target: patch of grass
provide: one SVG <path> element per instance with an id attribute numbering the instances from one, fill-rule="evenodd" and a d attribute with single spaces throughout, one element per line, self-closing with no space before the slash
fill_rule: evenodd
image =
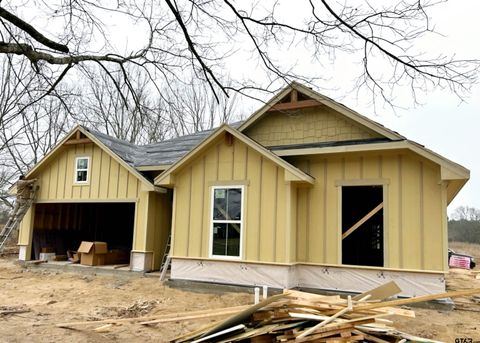
<path id="1" fill-rule="evenodd" d="M 449 242 L 449 248 L 454 250 L 455 252 L 460 253 L 466 254 L 475 257 L 477 264 L 480 262 L 480 244 L 461 242 Z"/>

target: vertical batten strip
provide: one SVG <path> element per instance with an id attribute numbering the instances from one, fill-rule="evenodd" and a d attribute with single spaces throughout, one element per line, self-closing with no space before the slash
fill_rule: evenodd
<path id="1" fill-rule="evenodd" d="M 383 158 L 380 154 L 378 157 L 378 176 L 379 178 L 383 178 Z"/>
<path id="2" fill-rule="evenodd" d="M 326 263 L 327 259 L 327 170 L 328 170 L 327 166 L 328 160 L 325 158 L 323 161 L 324 174 L 323 187 L 323 215 L 324 213 L 323 220 L 323 229 L 322 227 L 323 233 L 323 263 Z"/>
<path id="3" fill-rule="evenodd" d="M 229 179 L 233 180 L 235 179 L 234 175 L 235 165 L 235 146 L 236 148 L 235 141 L 235 140 L 232 135 L 231 137 L 232 141 L 231 149 L 232 151 L 231 165 L 232 163 L 231 170 L 231 178 Z"/>
<path id="4" fill-rule="evenodd" d="M 247 146 L 245 150 L 245 158 L 244 173 L 245 179 L 248 179 L 248 172 L 247 174 L 248 168 L 248 157 L 249 149 Z"/>
<path id="5" fill-rule="evenodd" d="M 310 207 L 311 203 L 310 199 L 311 195 L 310 189 L 306 189 L 306 218 L 305 227 L 306 225 L 305 233 L 306 237 L 305 242 L 306 253 L 305 251 L 306 262 L 310 262 L 310 227 L 311 229 L 310 220 L 310 215 L 311 211 Z M 306 170 L 307 174 L 310 174 L 310 160 L 306 160 Z"/>
<path id="6" fill-rule="evenodd" d="M 398 207 L 399 226 L 398 224 L 399 250 L 399 265 L 402 269 L 404 265 L 403 254 L 403 200 L 403 165 L 402 156 L 398 154 L 398 196 L 399 198 Z"/>
<path id="7" fill-rule="evenodd" d="M 50 192 L 51 184 L 51 174 L 52 172 L 50 168 L 46 170 L 48 170 L 48 180 L 47 195 L 47 199 L 52 199 Z"/>
<path id="8" fill-rule="evenodd" d="M 89 169 L 88 173 L 90 174 L 89 177 L 89 181 L 90 185 L 89 186 L 88 197 L 89 199 L 92 197 L 91 194 L 93 182 L 93 178 L 94 160 L 94 146 L 92 143 L 91 148 L 91 157 L 89 161 L 90 165 L 89 164 Z"/>
<path id="9" fill-rule="evenodd" d="M 272 246 L 273 244 L 272 255 L 273 259 L 272 261 L 276 262 L 277 260 L 277 251 L 276 247 L 277 241 L 277 232 L 278 228 L 277 227 L 278 201 L 278 177 L 279 173 L 278 171 L 279 167 L 277 165 L 275 168 L 275 187 L 274 192 L 273 221 L 273 233 Z"/>
<path id="10" fill-rule="evenodd" d="M 199 252 L 200 256 L 204 256 L 203 255 L 202 247 L 203 249 L 204 230 L 214 230 L 208 226 L 204 228 L 205 210 L 204 206 L 205 202 L 205 186 L 207 182 L 205 177 L 206 171 L 206 156 L 203 156 L 202 161 L 202 178 L 201 176 L 202 181 L 201 190 L 202 194 L 201 195 L 201 209 L 200 214 L 201 212 L 200 225 L 200 231 L 199 248 Z"/>
<path id="11" fill-rule="evenodd" d="M 107 182 L 107 187 L 106 196 L 109 197 L 110 190 L 110 186 L 111 170 L 111 162 L 112 158 L 109 156 L 108 160 L 109 162 L 108 161 L 107 177 L 108 177 Z"/>
<path id="12" fill-rule="evenodd" d="M 64 170 L 64 181 L 62 185 L 62 198 L 65 199 L 66 186 L 67 182 L 67 175 L 68 157 L 68 148 L 65 152 L 66 155 L 64 161 L 65 159 Z"/>
<path id="13" fill-rule="evenodd" d="M 362 155 L 359 160 L 359 167 L 360 175 L 360 179 L 363 179 L 365 174 L 364 169 L 365 167 L 364 158 Z"/>
<path id="14" fill-rule="evenodd" d="M 443 271 L 448 272 L 449 265 L 448 262 L 448 221 L 446 209 L 447 209 L 447 193 L 448 181 L 441 181 L 441 202 L 440 200 L 441 205 L 442 223 L 442 231 L 441 238 L 443 262 Z"/>
<path id="15" fill-rule="evenodd" d="M 188 223 L 186 245 L 186 255 L 190 257 L 190 250 L 189 243 L 190 245 L 191 225 L 191 213 L 192 193 L 192 186 L 193 170 L 193 166 L 190 166 L 189 171 L 189 187 L 188 192 L 189 196 L 188 197 L 187 216 L 187 220 L 186 222 Z"/>
<path id="16" fill-rule="evenodd" d="M 121 167 L 119 163 L 117 163 L 117 172 L 116 193 L 116 198 L 118 198 L 119 194 L 119 189 L 120 183 L 119 185 L 120 177 L 120 169 Z"/>
<path id="17" fill-rule="evenodd" d="M 220 145 L 219 143 L 216 147 L 216 176 L 215 180 L 218 181 L 219 179 L 219 174 L 220 156 Z"/>
<path id="18" fill-rule="evenodd" d="M 100 151 L 100 157 L 99 162 L 100 160 L 99 167 L 99 174 L 98 181 L 97 194 L 97 198 L 101 197 L 100 196 L 100 192 L 101 182 L 103 167 L 102 169 L 103 155 L 103 149 L 99 149 Z"/>
<path id="19" fill-rule="evenodd" d="M 263 156 L 260 155 L 260 165 L 259 186 L 259 213 L 258 217 L 257 238 L 257 260 L 260 260 L 260 248 L 261 244 L 260 240 L 261 234 L 260 235 L 261 229 L 262 208 L 262 192 L 263 172 Z"/>
<path id="20" fill-rule="evenodd" d="M 125 193 L 125 197 L 128 198 L 129 185 L 130 177 L 131 173 L 127 170 L 126 179 Z"/>
<path id="21" fill-rule="evenodd" d="M 428 244 L 425 240 L 425 224 L 424 207 L 425 209 L 424 202 L 424 166 L 422 160 L 419 163 L 419 170 L 420 176 L 419 181 L 420 203 L 419 212 L 420 210 L 420 264 L 422 269 L 425 269 L 425 244 Z"/>

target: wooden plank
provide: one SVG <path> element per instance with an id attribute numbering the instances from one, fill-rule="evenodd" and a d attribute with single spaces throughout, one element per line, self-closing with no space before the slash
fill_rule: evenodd
<path id="1" fill-rule="evenodd" d="M 327 331 L 329 332 L 318 333 L 314 335 L 308 337 L 297 339 L 296 338 L 295 342 L 305 342 L 313 340 L 317 340 L 317 339 L 330 337 L 332 336 L 341 334 L 347 332 L 349 333 L 352 332 L 353 327 L 349 327 L 335 330 Z"/>
<path id="2" fill-rule="evenodd" d="M 162 320 L 162 322 L 167 322 L 187 320 L 193 317 L 197 318 L 206 318 L 209 314 L 211 318 L 216 314 L 220 313 L 221 315 L 238 312 L 250 307 L 250 305 L 244 305 L 240 306 L 197 311 L 192 311 L 177 313 L 172 313 L 152 316 L 148 316 L 132 318 L 110 319 L 95 321 L 82 321 L 76 322 L 62 323 L 56 324 L 57 327 L 68 328 L 73 326 L 86 325 L 91 325 L 104 324 L 113 323 L 111 324 L 126 322 L 144 322 L 150 320 Z"/>
<path id="3" fill-rule="evenodd" d="M 332 342 L 336 343 L 343 342 L 351 342 L 360 341 L 364 340 L 364 336 L 363 334 L 361 335 L 357 335 L 349 337 L 337 337 L 323 338 L 319 339 L 314 337 L 315 336 L 307 337 L 305 340 L 301 341 L 302 342 L 309 342 L 324 343 L 328 343 Z M 295 340 L 295 342 L 300 342 L 300 341 Z"/>
<path id="4" fill-rule="evenodd" d="M 383 340 L 379 338 L 365 333 L 359 330 L 356 330 L 356 329 L 351 332 L 361 335 L 360 334 L 364 336 L 364 338 L 370 341 L 377 343 L 389 343 L 389 341 Z"/>
<path id="5" fill-rule="evenodd" d="M 72 139 L 68 140 L 64 143 L 64 145 L 68 145 L 85 144 L 92 143 L 92 141 L 88 138 L 80 138 L 76 139 Z"/>
<path id="6" fill-rule="evenodd" d="M 241 330 L 245 330 L 246 326 L 244 324 L 240 324 L 235 326 L 215 333 L 204 337 L 197 340 L 192 341 L 192 343 L 198 343 L 210 340 L 210 339 L 226 334 Z"/>
<path id="7" fill-rule="evenodd" d="M 303 100 L 301 101 L 292 102 L 284 103 L 278 103 L 271 107 L 268 111 L 278 111 L 295 110 L 299 109 L 315 107 L 323 105 L 321 103 L 315 100 Z"/>
<path id="8" fill-rule="evenodd" d="M 193 331 L 190 331 L 186 333 L 176 337 L 170 341 L 173 342 L 178 343 L 187 341 L 192 339 L 202 334 L 215 326 L 220 322 L 218 321 L 216 322 L 210 323 L 197 329 Z"/>
<path id="9" fill-rule="evenodd" d="M 253 313 L 262 308 L 273 302 L 281 299 L 287 296 L 289 293 L 287 293 L 276 295 L 268 298 L 255 305 L 249 307 L 227 319 L 221 322 L 216 326 L 201 336 L 206 336 L 225 329 L 242 323 L 249 319 Z"/>
<path id="10" fill-rule="evenodd" d="M 328 303 L 341 303 L 346 304 L 346 300 L 341 298 L 339 295 L 326 296 L 324 295 L 317 294 L 299 291 L 297 290 L 284 290 L 284 293 L 288 293 L 288 298 L 296 298 L 304 300 L 317 302 L 318 301 Z"/>
<path id="11" fill-rule="evenodd" d="M 347 237 L 362 225 L 379 211 L 383 208 L 383 202 L 382 202 L 373 209 L 356 223 L 351 227 L 344 233 L 342 235 L 342 239 L 344 239 Z"/>
<path id="12" fill-rule="evenodd" d="M 360 304 L 353 307 L 353 312 L 365 310 L 375 309 L 385 307 L 406 305 L 414 303 L 423 302 L 440 299 L 447 298 L 451 298 L 455 297 L 466 296 L 480 293 L 480 288 L 476 288 L 474 289 L 464 290 L 447 292 L 443 293 L 433 294 L 415 297 L 414 298 L 402 299 L 370 304 Z"/>
<path id="13" fill-rule="evenodd" d="M 339 311 L 327 319 L 318 324 L 311 328 L 310 328 L 299 335 L 298 338 L 302 338 L 307 336 L 315 332 L 320 328 L 326 325 L 337 318 L 350 311 L 353 309 L 352 304 L 351 298 L 352 297 L 348 296 L 348 306 L 345 308 Z"/>
<path id="14" fill-rule="evenodd" d="M 381 300 L 401 293 L 401 289 L 399 287 L 394 281 L 391 281 L 378 287 L 370 290 L 355 296 L 351 299 L 359 301 L 366 296 L 370 295 L 369 300 Z"/>

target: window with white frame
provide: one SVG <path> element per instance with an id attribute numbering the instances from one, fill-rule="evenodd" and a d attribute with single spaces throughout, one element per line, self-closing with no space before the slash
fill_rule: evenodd
<path id="1" fill-rule="evenodd" d="M 239 186 L 230 186 L 226 187 L 213 187 L 212 194 L 212 216 L 211 251 L 211 256 L 228 257 L 240 257 L 242 246 L 241 242 L 242 238 L 243 195 L 243 187 Z"/>
<path id="2" fill-rule="evenodd" d="M 89 157 L 77 157 L 75 163 L 75 183 L 88 183 L 89 162 Z"/>

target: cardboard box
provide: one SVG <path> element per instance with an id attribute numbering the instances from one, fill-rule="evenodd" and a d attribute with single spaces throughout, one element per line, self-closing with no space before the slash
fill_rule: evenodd
<path id="1" fill-rule="evenodd" d="M 85 265 L 93 266 L 100 265 L 105 265 L 105 257 L 108 251 L 106 242 L 94 242 L 82 241 L 77 251 L 80 255 L 80 264 Z"/>
<path id="2" fill-rule="evenodd" d="M 115 249 L 113 249 L 108 251 L 105 258 L 105 264 L 108 265 L 112 265 L 129 264 L 130 256 L 130 252 L 125 250 Z"/>

